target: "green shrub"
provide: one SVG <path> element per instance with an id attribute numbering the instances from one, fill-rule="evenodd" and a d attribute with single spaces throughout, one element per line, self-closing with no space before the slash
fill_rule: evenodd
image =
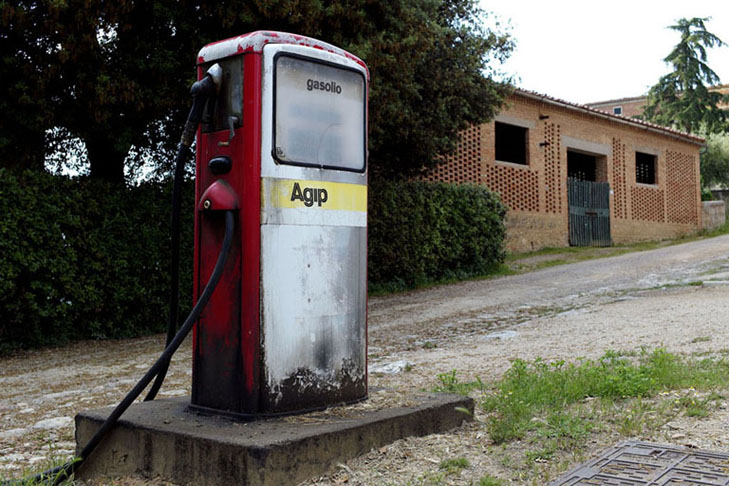
<path id="1" fill-rule="evenodd" d="M 503 262 L 505 255 L 503 245 L 505 233 L 504 218 L 506 210 L 497 196 L 480 186 L 402 181 L 378 181 L 371 184 L 369 190 L 368 251 L 369 259 L 368 270 L 371 289 L 401 289 L 454 278 L 464 278 L 489 273 Z"/>
<path id="2" fill-rule="evenodd" d="M 63 343 L 74 339 L 130 337 L 165 330 L 168 300 L 169 232 L 171 184 L 150 183 L 131 188 L 121 188 L 86 179 L 71 179 L 40 173 L 27 172 L 19 175 L 0 170 L 0 316 L 0 353 L 17 348 Z M 187 208 L 183 209 L 181 301 L 183 315 L 191 305 L 192 257 L 192 183 L 185 186 L 185 200 Z"/>
<path id="3" fill-rule="evenodd" d="M 15 349 L 65 343 L 77 339 L 127 338 L 165 330 L 168 300 L 169 232 L 171 183 L 148 183 L 127 189 L 84 178 L 73 179 L 34 172 L 18 174 L 0 170 L 0 353 Z M 485 274 L 503 261 L 504 207 L 495 196 L 482 187 L 410 182 L 381 182 L 370 187 L 369 252 L 369 279 L 376 288 L 403 288 L 440 280 Z M 188 180 L 183 191 L 181 269 L 181 318 L 190 310 L 192 290 L 193 232 L 193 182 Z"/>

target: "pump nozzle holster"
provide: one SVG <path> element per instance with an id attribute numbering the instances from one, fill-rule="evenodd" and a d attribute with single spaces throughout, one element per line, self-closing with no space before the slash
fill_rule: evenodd
<path id="1" fill-rule="evenodd" d="M 193 104 L 184 127 L 180 143 L 186 147 L 190 147 L 193 141 L 204 110 L 205 105 L 208 100 L 216 95 L 220 88 L 222 77 L 222 67 L 217 63 L 210 67 L 203 78 L 193 84 L 191 88 L 191 94 L 193 98 Z"/>

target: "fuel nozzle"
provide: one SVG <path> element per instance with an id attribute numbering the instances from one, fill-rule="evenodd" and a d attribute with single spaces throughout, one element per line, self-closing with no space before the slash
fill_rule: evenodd
<path id="1" fill-rule="evenodd" d="M 193 84 L 191 88 L 191 94 L 193 98 L 193 104 L 184 127 L 181 139 L 181 144 L 187 147 L 191 146 L 193 141 L 204 110 L 205 105 L 208 100 L 216 95 L 220 88 L 222 77 L 222 68 L 217 62 L 209 68 L 204 77 Z"/>

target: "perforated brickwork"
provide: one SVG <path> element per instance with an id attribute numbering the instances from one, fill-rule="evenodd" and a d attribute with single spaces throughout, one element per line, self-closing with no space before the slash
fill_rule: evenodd
<path id="1" fill-rule="evenodd" d="M 479 184 L 481 181 L 481 130 L 480 126 L 473 126 L 460 133 L 461 137 L 454 154 L 446 158 L 444 162 L 440 164 L 429 172 L 423 179 L 432 182 L 463 183 Z"/>
<path id="2" fill-rule="evenodd" d="M 520 168 L 498 165 L 489 165 L 485 171 L 485 185 L 491 190 L 501 194 L 502 201 L 506 204 L 509 209 L 534 212 L 539 211 L 539 202 L 538 175 L 536 171 L 531 171 L 528 167 Z"/>
<path id="3" fill-rule="evenodd" d="M 698 225 L 697 187 L 696 186 L 695 161 L 693 157 L 683 153 L 667 150 L 666 158 L 667 222 Z"/>
<path id="4" fill-rule="evenodd" d="M 613 201 L 614 217 L 621 219 L 627 219 L 628 215 L 627 206 L 627 198 L 626 163 L 626 145 L 616 138 L 613 138 L 612 143 L 613 165 L 612 183 L 613 195 Z"/>
<path id="5" fill-rule="evenodd" d="M 562 193 L 564 192 L 561 165 L 561 146 L 560 125 L 552 123 L 546 123 L 544 129 L 544 140 L 547 144 L 545 148 L 545 172 L 546 186 L 545 200 L 546 212 L 551 213 L 562 213 Z"/>
<path id="6" fill-rule="evenodd" d="M 631 214 L 633 219 L 646 221 L 661 222 L 665 222 L 664 201 L 664 192 L 662 189 L 650 187 L 637 186 L 631 188 Z"/>

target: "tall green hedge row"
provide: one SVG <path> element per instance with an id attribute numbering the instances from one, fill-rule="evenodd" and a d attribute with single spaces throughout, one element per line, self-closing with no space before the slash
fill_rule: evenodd
<path id="1" fill-rule="evenodd" d="M 370 185 L 369 193 L 368 242 L 369 260 L 368 269 L 371 290 L 401 289 L 452 278 L 464 278 L 487 273 L 502 263 L 505 256 L 503 246 L 505 234 L 504 218 L 506 209 L 497 196 L 481 186 L 402 181 L 398 182 L 376 182 Z"/>
<path id="2" fill-rule="evenodd" d="M 0 354 L 13 349 L 62 343 L 77 339 L 126 338 L 165 330 L 168 300 L 169 231 L 171 183 L 149 183 L 130 188 L 119 188 L 87 179 L 73 179 L 32 172 L 14 174 L 0 169 Z M 373 289 L 399 289 L 454 277 L 464 277 L 485 273 L 503 260 L 504 208 L 495 196 L 481 187 L 409 182 L 381 182 L 372 184 L 369 193 L 369 281 Z M 188 313 L 191 303 L 193 219 L 193 183 L 187 182 L 183 191 L 181 270 L 181 316 Z"/>
<path id="3" fill-rule="evenodd" d="M 119 188 L 87 179 L 72 180 L 40 173 L 28 172 L 16 176 L 0 169 L 0 352 L 19 347 L 32 347 L 87 338 L 122 338 L 163 331 L 166 327 L 168 299 L 169 233 L 171 184 L 147 184 L 132 188 Z M 185 186 L 187 207 L 183 212 L 182 259 L 187 263 L 183 268 L 181 302 L 189 310 L 191 293 L 192 227 L 192 183 Z"/>

